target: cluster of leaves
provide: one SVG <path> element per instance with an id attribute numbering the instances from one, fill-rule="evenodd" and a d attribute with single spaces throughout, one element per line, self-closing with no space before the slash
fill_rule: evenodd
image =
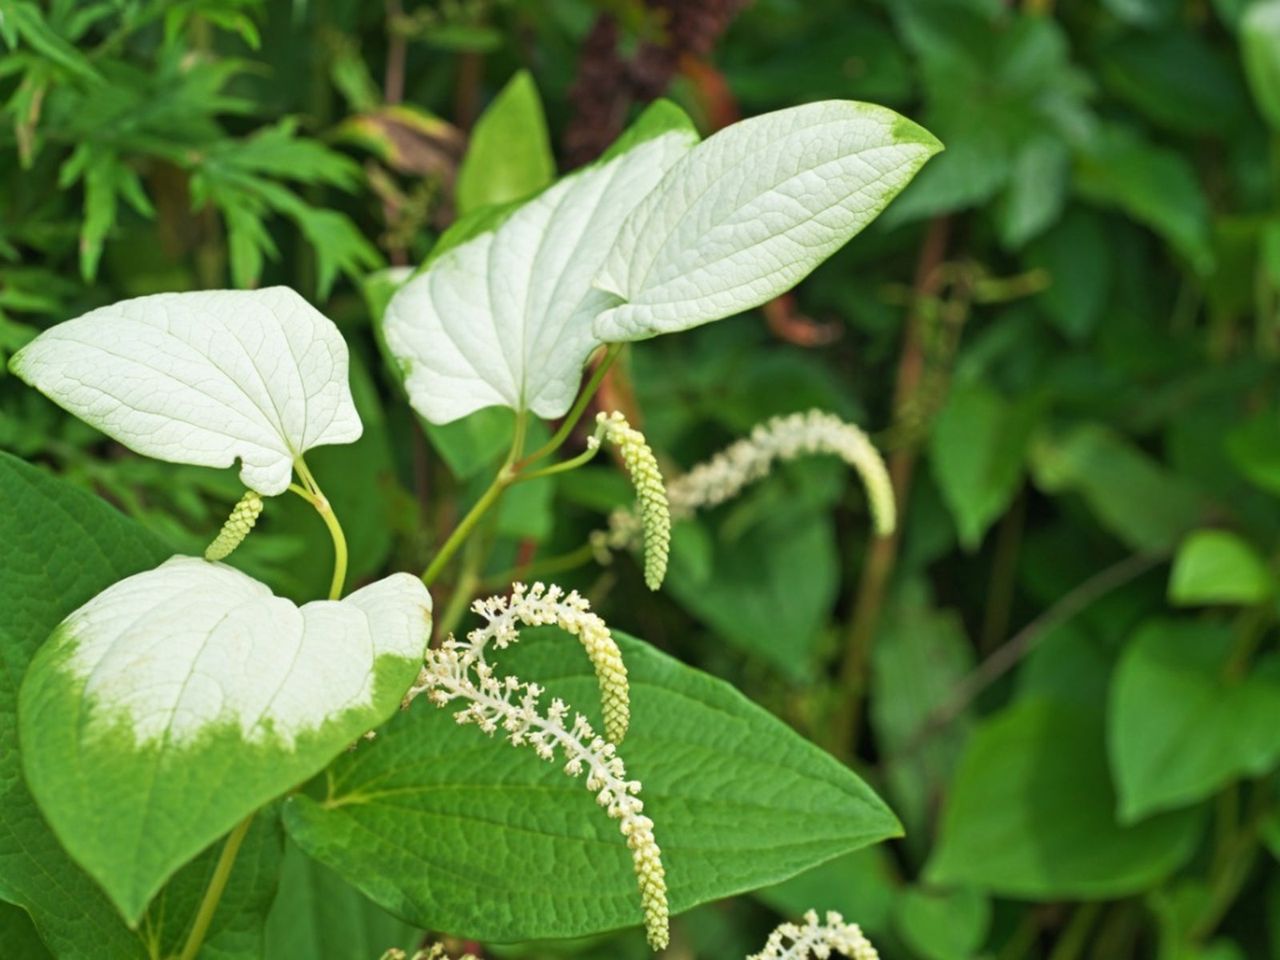
<path id="1" fill-rule="evenodd" d="M 855 485 L 835 463 L 791 463 L 729 505 L 673 528 L 671 573 L 657 600 L 625 557 L 599 569 L 581 544 L 630 493 L 618 472 L 594 466 L 512 488 L 487 533 L 489 556 L 455 591 L 548 572 L 588 593 L 608 618 L 675 656 L 626 645 L 637 690 L 634 755 L 650 795 L 685 809 L 714 771 L 673 765 L 661 731 L 668 697 L 692 696 L 762 729 L 737 762 L 766 757 L 798 772 L 787 788 L 744 778 L 735 798 L 698 797 L 697 820 L 737 837 L 741 890 L 798 870 L 801 850 L 853 848 L 851 798 L 805 784 L 844 773 L 683 661 L 725 678 L 860 770 L 905 823 L 905 839 L 841 856 L 779 885 L 677 918 L 677 938 L 702 956 L 744 956 L 780 915 L 835 908 L 863 925 L 887 957 L 920 960 L 1039 955 L 1232 960 L 1280 951 L 1280 739 L 1276 548 L 1280 532 L 1280 13 L 1272 0 L 1043 2 L 758 0 L 735 21 L 711 61 L 684 69 L 673 93 L 705 125 L 732 101 L 745 115 L 825 96 L 882 102 L 921 121 L 948 146 L 867 234 L 802 286 L 797 304 L 834 342 L 818 349 L 758 315 L 633 348 L 605 388 L 673 469 L 694 464 L 769 416 L 819 406 L 883 431 L 903 496 L 901 534 L 875 547 Z M 341 273 L 360 278 L 365 301 L 339 283 L 329 308 L 353 343 L 353 390 L 366 430 L 355 451 L 317 449 L 311 461 L 351 534 L 353 576 L 422 567 L 508 448 L 511 416 L 489 409 L 442 427 L 412 419 L 370 329 L 390 293 L 378 261 L 423 257 L 450 216 L 545 188 L 556 169 L 549 131 L 565 128 L 574 56 L 599 11 L 594 3 L 456 3 L 385 21 L 381 5 L 242 2 L 58 3 L 0 0 L 0 97 L 0 351 L 15 350 L 46 323 L 134 293 L 281 279 L 325 293 Z M 596 930 L 633 922 L 624 849 L 582 889 L 552 888 L 520 867 L 459 877 L 454 846 L 429 846 L 465 809 L 521 863 L 593 863 L 608 826 L 535 833 L 532 796 L 590 804 L 553 770 L 497 751 L 425 710 L 394 721 L 380 750 L 339 761 L 338 787 L 297 797 L 288 815 L 295 834 L 383 829 L 428 837 L 425 849 L 381 851 L 422 872 L 430 923 L 499 940 L 566 933 L 553 919 L 592 902 Z M 18 465 L 5 490 L 6 559 L 48 575 L 4 584 L 9 604 L 60 598 L 39 622 L 9 621 L 0 724 L 9 723 L 25 662 L 62 613 L 129 571 L 202 546 L 241 490 L 231 474 L 125 458 L 42 400 L 0 381 L 0 444 L 110 498 L 144 525 L 102 535 L 102 569 L 84 573 L 81 540 L 53 558 L 29 537 L 19 492 L 38 482 Z M 372 956 L 421 934 L 375 905 L 263 820 L 247 838 L 233 918 L 208 944 L 232 957 L 265 926 L 268 956 Z M 284 596 L 315 597 L 329 578 L 326 536 L 299 504 L 274 503 L 237 561 Z M 588 666 L 532 643 L 511 662 L 577 702 L 590 702 Z M 578 943 L 505 946 L 502 957 L 643 956 L 635 932 Z M 694 837 L 668 832 L 677 909 L 706 899 Z M 440 749 L 433 790 L 387 794 L 424 727 Z M 0 877 L 9 877 L 23 790 L 12 751 L 4 752 Z M 104 944 L 103 897 L 84 877 L 58 901 Z M 26 915 L 0 903 L 0 956 L 41 956 Z M 217 851 L 183 868 L 163 917 L 188 917 Z M 69 524 L 115 531 L 116 518 L 59 486 Z M 647 41 L 662 32 L 647 4 L 601 4 Z M 491 94 L 459 171 L 456 123 Z M 398 44 L 407 45 L 404 104 L 385 102 Z M 146 949 L 159 956 L 180 940 L 160 920 Z M 504 86 L 517 66 L 531 66 L 549 116 L 527 79 Z M 508 789 L 520 760 L 526 792 Z"/>

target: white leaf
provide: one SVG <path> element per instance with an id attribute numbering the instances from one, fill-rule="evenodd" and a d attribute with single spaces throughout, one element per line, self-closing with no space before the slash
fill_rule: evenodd
<path id="1" fill-rule="evenodd" d="M 241 459 L 240 477 L 247 486 L 267 496 L 282 493 L 290 482 L 294 459 L 312 447 L 356 441 L 362 429 L 348 383 L 348 348 L 334 324 L 288 287 L 277 287 L 254 291 L 210 291 L 146 296 L 103 307 L 49 329 L 12 357 L 11 370 L 69 411 L 138 453 L 173 462 L 224 468 Z"/>
<path id="2" fill-rule="evenodd" d="M 618 304 L 595 318 L 595 335 L 604 342 L 632 340 L 688 328 L 750 309 L 790 289 L 870 222 L 942 145 L 927 131 L 888 109 L 851 101 L 826 101 L 766 114 L 728 127 L 690 151 L 629 216 L 595 284 Z"/>
<path id="3" fill-rule="evenodd" d="M 70 615 L 60 629 L 70 650 L 67 669 L 84 683 L 83 699 L 109 730 L 111 720 L 125 719 L 140 746 L 161 741 L 175 747 L 196 741 L 207 728 L 235 725 L 244 741 L 291 747 L 298 737 L 349 710 L 372 707 L 375 693 L 375 665 L 385 655 L 415 664 L 423 657 L 429 635 L 431 599 L 420 579 L 400 572 L 359 590 L 340 601 L 316 601 L 300 607 L 273 595 L 268 587 L 229 566 L 177 555 L 157 568 L 119 581 Z"/>
<path id="4" fill-rule="evenodd" d="M 692 131 L 673 130 L 643 142 L 614 158 L 565 178 L 511 214 L 496 229 L 473 238 L 448 251 L 396 292 L 383 319 L 387 345 L 402 367 L 411 404 L 430 422 L 447 423 L 484 407 L 501 405 L 551 418 L 564 414 L 573 403 L 586 359 L 599 343 L 590 330 L 593 318 L 610 300 L 590 286 L 628 213 L 696 139 Z"/>

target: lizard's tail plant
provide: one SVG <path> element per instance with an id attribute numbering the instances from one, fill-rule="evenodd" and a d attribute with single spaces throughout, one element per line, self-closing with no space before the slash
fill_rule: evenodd
<path id="1" fill-rule="evenodd" d="M 845 923 L 840 913 L 832 911 L 826 913 L 825 921 L 821 921 L 816 911 L 810 910 L 804 914 L 802 925 L 789 922 L 783 923 L 771 933 L 762 951 L 751 956 L 746 960 L 808 960 L 813 957 L 822 960 L 837 954 L 856 960 L 879 960 L 879 954 L 863 934 L 858 924 Z"/>
<path id="2" fill-rule="evenodd" d="M 545 761 L 564 760 L 564 772 L 576 778 L 586 772 L 586 785 L 611 818 L 615 818 L 632 854 L 648 941 L 655 951 L 665 948 L 669 942 L 667 890 L 664 870 L 652 820 L 644 814 L 640 781 L 629 778 L 614 738 L 598 737 L 587 718 L 556 697 L 544 710 L 541 701 L 544 690 L 538 684 L 497 674 L 484 655 L 489 643 L 502 650 L 520 637 L 516 624 L 539 625 L 554 623 L 583 640 L 599 675 L 607 729 L 625 732 L 627 674 L 605 626 L 576 594 L 565 596 L 559 588 L 536 584 L 529 590 L 517 583 L 510 601 L 499 596 L 474 603 L 473 610 L 488 622 L 459 641 L 450 636 L 440 648 L 428 651 L 420 676 L 407 695 L 405 705 L 423 693 L 438 707 L 461 703 L 454 716 L 458 724 L 474 724 L 490 736 L 501 730 L 513 745 L 528 745 Z"/>
<path id="3" fill-rule="evenodd" d="M 735 498 L 747 486 L 767 476 L 777 464 L 810 455 L 836 455 L 857 472 L 865 488 L 874 530 L 879 537 L 891 534 L 897 521 L 892 483 L 882 457 L 863 430 L 830 413 L 816 410 L 776 417 L 756 425 L 749 434 L 672 481 L 666 491 L 672 519 L 681 520 Z M 590 538 L 598 559 L 607 561 L 612 551 L 631 548 L 636 542 L 638 529 L 645 529 L 632 510 L 623 508 L 610 515 L 608 529 L 594 532 Z"/>
<path id="4" fill-rule="evenodd" d="M 874 219 L 942 145 L 925 130 L 884 107 L 828 100 L 745 120 L 701 141 L 690 119 L 671 103 L 656 102 L 599 162 L 561 179 L 523 202 L 474 208 L 439 240 L 425 265 L 403 280 L 377 322 L 413 409 L 436 426 L 497 406 L 513 411 L 512 447 L 489 484 L 418 576 L 396 571 L 347 593 L 347 537 L 305 457 L 312 448 L 355 443 L 364 429 L 350 386 L 348 345 L 335 324 L 287 287 L 160 294 L 113 303 L 47 329 L 10 358 L 14 374 L 137 455 L 237 473 L 247 491 L 204 556 L 170 556 L 154 537 L 87 496 L 41 519 L 68 541 L 50 564 L 22 525 L 0 551 L 0 580 L 46 592 L 14 613 L 18 631 L 0 631 L 0 659 L 27 666 L 21 689 L 0 713 L 0 767 L 5 821 L 30 830 L 38 858 L 7 858 L 2 885 L 46 940 L 83 955 L 199 957 L 219 934 L 246 922 L 235 906 L 274 889 L 281 822 L 295 845 L 410 923 L 496 940 L 586 936 L 636 920 L 630 877 L 602 869 L 582 881 L 571 909 L 555 909 L 561 886 L 493 875 L 494 851 L 539 836 L 549 873 L 568 861 L 599 869 L 579 838 L 530 829 L 518 839 L 501 817 L 441 815 L 434 777 L 455 729 L 433 710 L 394 715 L 407 694 L 457 706 L 456 718 L 525 745 L 585 781 L 622 831 L 634 864 L 650 944 L 667 944 L 667 881 L 652 823 L 618 752 L 632 715 L 628 675 L 612 633 L 578 595 L 538 584 L 476 605 L 484 625 L 431 651 L 432 585 L 467 545 L 447 618 L 463 611 L 489 560 L 480 524 L 513 484 L 580 467 L 603 441 L 615 445 L 637 491 L 637 508 L 614 526 L 619 543 L 644 542 L 646 583 L 656 590 L 665 576 L 671 519 L 723 501 L 782 461 L 806 453 L 836 453 L 864 476 L 879 532 L 893 527 L 893 505 L 882 463 L 860 430 L 820 412 L 775 420 L 666 489 L 645 438 L 615 413 L 598 418 L 596 442 L 581 458 L 559 456 L 625 344 L 738 315 L 785 293 Z M 635 640 L 632 668 L 689 748 L 665 752 L 659 776 L 674 811 L 703 811 L 666 835 L 670 858 L 682 855 L 675 837 L 691 837 L 679 887 L 682 904 L 714 901 L 897 832 L 895 818 L 862 780 L 726 686 Z M 299 606 L 224 561 L 251 530 L 267 499 L 291 492 L 312 505 L 331 537 L 333 564 L 328 591 Z M 603 737 L 558 697 L 543 703 L 541 686 L 498 674 L 486 657 L 516 641 L 521 625 L 554 624 L 578 638 L 591 660 L 603 702 Z M 762 830 L 759 777 L 778 777 L 778 796 L 795 794 L 817 766 L 802 818 L 778 829 L 779 853 L 712 821 L 735 814 Z M 37 510 L 81 492 L 32 493 L 54 482 L 0 454 L 0 498 Z M 451 772 L 450 794 L 470 811 L 493 800 L 480 765 Z M 87 922 L 68 924 L 63 899 L 42 900 L 44 887 L 72 893 Z M 561 423 L 544 446 L 525 451 L 537 419 Z M 533 823 L 562 816 L 540 796 L 520 812 Z M 379 739 L 351 754 L 349 744 L 378 727 Z M 10 865 L 39 880 L 11 885 Z M 236 870 L 241 850 L 252 851 L 253 869 Z M 589 358 L 603 356 L 583 385 Z M 457 891 L 478 876 L 473 896 Z"/>

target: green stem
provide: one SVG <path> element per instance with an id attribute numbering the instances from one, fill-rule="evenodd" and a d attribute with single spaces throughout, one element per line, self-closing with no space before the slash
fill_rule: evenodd
<path id="1" fill-rule="evenodd" d="M 519 474 L 513 478 L 513 483 L 520 483 L 555 475 L 573 470 L 584 465 L 594 458 L 599 449 L 598 443 L 590 446 L 582 453 L 574 457 L 537 470 Z"/>
<path id="2" fill-rule="evenodd" d="M 1074 960 L 1081 955 L 1090 933 L 1102 909 L 1102 902 L 1090 902 L 1078 906 L 1067 925 L 1058 939 L 1048 960 Z"/>
<path id="3" fill-rule="evenodd" d="M 434 583 L 457 551 L 467 539 L 487 511 L 495 505 L 505 491 L 516 479 L 519 470 L 513 465 L 522 453 L 527 429 L 527 417 L 522 411 L 517 417 L 515 434 L 509 454 L 492 482 L 447 539 L 423 573 L 422 580 L 429 587 Z"/>
<path id="4" fill-rule="evenodd" d="M 228 836 L 198 909 L 191 931 L 179 956 L 179 960 L 195 960 L 201 947 L 229 879 L 240 848 L 251 824 L 254 814 L 250 814 Z"/>
<path id="5" fill-rule="evenodd" d="M 336 601 L 342 596 L 348 565 L 348 551 L 346 539 L 340 523 L 330 504 L 302 458 L 295 459 L 295 468 L 303 482 L 303 487 L 291 483 L 289 489 L 311 503 L 323 520 L 331 536 L 334 547 L 334 568 L 328 598 Z"/>
<path id="6" fill-rule="evenodd" d="M 559 428 L 547 443 L 515 465 L 517 471 L 530 464 L 539 461 L 557 450 L 566 440 L 581 418 L 591 400 L 594 396 L 608 371 L 617 358 L 623 347 L 621 343 L 609 344 L 606 352 Z"/>

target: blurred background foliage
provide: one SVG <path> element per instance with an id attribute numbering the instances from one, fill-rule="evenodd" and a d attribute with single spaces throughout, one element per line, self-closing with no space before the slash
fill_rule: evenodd
<path id="1" fill-rule="evenodd" d="M 899 535 L 873 542 L 857 482 L 831 461 L 790 464 L 731 504 L 677 528 L 667 589 L 650 596 L 630 557 L 599 567 L 582 545 L 629 490 L 619 471 L 604 464 L 513 489 L 482 544 L 439 591 L 438 610 L 520 578 L 550 577 L 585 590 L 610 621 L 730 681 L 865 774 L 900 814 L 907 837 L 678 920 L 671 957 L 743 957 L 781 916 L 834 907 L 864 925 L 889 960 L 1040 957 L 1218 960 L 1280 956 L 1280 655 L 1276 641 L 1280 476 L 1280 3 L 1243 0 L 595 0 L 0 0 L 0 359 L 48 325 L 113 300 L 165 290 L 288 283 L 323 307 L 353 344 L 353 386 L 367 429 L 355 449 L 317 450 L 312 463 L 348 528 L 357 580 L 387 569 L 420 569 L 491 474 L 512 424 L 495 410 L 440 429 L 415 420 L 373 331 L 398 267 L 420 263 L 458 212 L 523 197 L 603 150 L 643 101 L 670 95 L 708 132 L 738 117 L 828 96 L 876 101 L 918 118 L 948 146 L 880 220 L 792 294 L 749 316 L 636 346 L 605 383 L 602 400 L 643 426 L 671 473 L 694 464 L 770 415 L 823 406 L 868 427 L 887 452 L 904 511 Z M 96 491 L 188 553 L 203 547 L 241 492 L 234 474 L 140 460 L 0 374 L 0 445 Z M 366 958 L 421 937 L 293 850 L 271 921 L 270 957 Z M 293 598 L 319 596 L 329 575 L 327 534 L 301 504 L 274 500 L 236 562 Z M 643 957 L 643 940 L 634 933 L 567 945 L 473 946 L 491 957 Z M 5 956 L 39 956 L 35 940 L 11 924 Z"/>

